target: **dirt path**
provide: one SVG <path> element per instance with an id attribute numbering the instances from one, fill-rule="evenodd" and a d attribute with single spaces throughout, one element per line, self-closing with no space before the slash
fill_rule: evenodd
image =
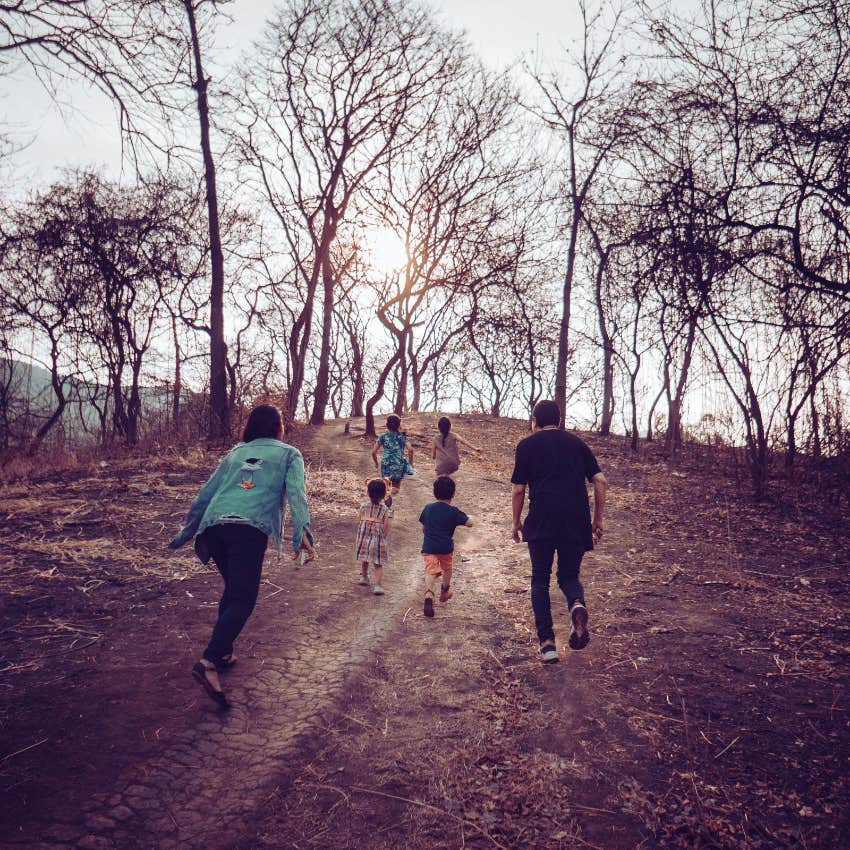
<path id="1" fill-rule="evenodd" d="M 86 799 L 55 800 L 47 806 L 55 823 L 45 827 L 37 811 L 17 812 L 17 839 L 28 846 L 34 840 L 88 848 L 213 847 L 226 846 L 246 829 L 246 820 L 261 806 L 270 782 L 296 757 L 309 749 L 321 718 L 338 700 L 352 674 L 367 660 L 371 648 L 386 635 L 387 624 L 403 610 L 407 595 L 395 591 L 383 598 L 365 597 L 364 589 L 352 587 L 354 570 L 350 562 L 352 513 L 328 517 L 318 510 L 315 524 L 322 555 L 317 562 L 298 570 L 285 554 L 279 561 L 273 553 L 267 556 L 266 579 L 258 610 L 239 648 L 240 661 L 225 679 L 233 710 L 222 714 L 201 698 L 197 706 L 190 680 L 183 676 L 180 703 L 189 703 L 188 722 L 167 736 L 154 734 L 159 744 L 146 758 L 129 758 L 107 785 Z M 400 528 L 393 541 L 406 556 L 394 559 L 392 584 L 407 588 L 412 582 L 415 545 L 412 538 L 415 506 L 425 485 L 421 479 L 408 482 L 396 507 Z M 320 431 L 311 438 L 310 453 L 319 469 L 346 458 L 358 482 L 369 473 L 368 453 L 360 445 L 353 455 L 334 445 L 329 435 Z M 207 609 L 213 607 L 218 582 L 212 577 L 199 592 L 185 591 L 193 598 L 201 596 Z M 173 669 L 174 659 L 161 656 L 159 647 L 150 662 L 170 665 L 172 676 L 186 671 Z M 188 617 L 198 617 L 198 609 L 186 611 Z M 357 490 L 348 496 L 356 505 Z M 27 814 L 39 819 L 28 822 Z"/>
<path id="2" fill-rule="evenodd" d="M 586 558 L 583 572 L 592 618 L 592 644 L 552 668 L 537 664 L 529 600 L 527 553 L 509 541 L 509 466 L 522 423 L 465 417 L 459 425 L 487 450 L 481 460 L 466 459 L 458 477 L 457 504 L 478 518 L 474 530 L 459 530 L 454 598 L 427 621 L 421 614 L 418 512 L 430 496 L 430 466 L 421 452 L 435 416 L 405 420 L 417 438 L 419 476 L 405 483 L 397 507 L 383 598 L 357 587 L 350 557 L 361 480 L 371 472 L 367 445 L 333 425 L 297 437 L 311 468 L 311 504 L 322 557 L 303 569 L 267 556 L 260 603 L 239 643 L 240 661 L 225 681 L 235 709 L 220 715 L 191 682 L 187 672 L 207 636 L 219 583 L 185 556 L 151 555 L 150 539 L 165 539 L 212 460 L 184 459 L 154 470 L 129 463 L 0 492 L 14 591 L 6 594 L 0 623 L 14 651 L 0 658 L 0 701 L 4 744 L 0 749 L 0 846 L 36 848 L 321 848 L 598 847 L 832 848 L 847 845 L 847 711 L 840 696 L 847 682 L 846 549 L 834 526 L 747 510 L 744 502 L 729 510 L 733 481 L 704 466 L 671 470 L 662 460 L 633 458 L 616 439 L 590 440 L 613 484 L 606 543 Z M 559 648 L 568 634 L 566 610 L 552 590 Z M 89 513 L 94 492 L 110 510 Z"/>

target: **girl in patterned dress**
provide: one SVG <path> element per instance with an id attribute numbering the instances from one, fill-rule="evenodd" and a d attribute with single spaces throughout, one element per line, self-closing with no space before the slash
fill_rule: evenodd
<path id="1" fill-rule="evenodd" d="M 358 581 L 359 585 L 369 585 L 368 574 L 369 563 L 373 564 L 375 582 L 373 590 L 374 595 L 383 595 L 384 591 L 381 585 L 383 565 L 387 562 L 387 549 L 386 542 L 391 514 L 390 508 L 382 501 L 386 495 L 387 487 L 384 479 L 374 479 L 367 482 L 367 491 L 370 501 L 360 504 L 358 516 L 359 521 L 355 554 L 355 560 L 361 564 L 361 574 Z"/>
<path id="2" fill-rule="evenodd" d="M 414 474 L 412 447 L 408 445 L 408 436 L 400 431 L 401 418 L 393 414 L 388 417 L 386 423 L 387 431 L 378 438 L 371 453 L 376 469 L 380 469 L 381 476 L 390 480 L 393 493 L 398 492 L 402 478 Z M 378 459 L 378 454 L 383 449 L 380 465 Z"/>

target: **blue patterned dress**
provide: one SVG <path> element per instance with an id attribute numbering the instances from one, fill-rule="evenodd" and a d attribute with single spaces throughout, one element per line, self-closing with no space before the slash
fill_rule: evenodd
<path id="1" fill-rule="evenodd" d="M 413 470 L 405 456 L 405 450 L 407 439 L 407 435 L 396 432 L 387 431 L 377 440 L 383 448 L 383 454 L 381 460 L 381 476 L 398 482 L 406 475 L 413 475 Z"/>

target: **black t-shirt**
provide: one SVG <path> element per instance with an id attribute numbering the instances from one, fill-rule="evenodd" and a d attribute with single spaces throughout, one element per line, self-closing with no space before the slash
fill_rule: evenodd
<path id="1" fill-rule="evenodd" d="M 452 537 L 456 527 L 460 525 L 465 525 L 469 518 L 465 513 L 449 503 L 440 501 L 436 501 L 425 506 L 421 513 L 419 520 L 424 526 L 424 538 L 421 552 L 425 554 L 444 554 L 453 552 L 454 546 Z"/>
<path id="2" fill-rule="evenodd" d="M 523 539 L 527 541 L 548 538 L 579 543 L 588 551 L 594 548 L 587 490 L 585 480 L 589 481 L 601 470 L 590 448 L 576 435 L 557 429 L 539 430 L 522 440 L 516 447 L 514 471 L 511 480 L 514 484 L 528 485 L 530 500 L 529 512 L 523 525 Z"/>

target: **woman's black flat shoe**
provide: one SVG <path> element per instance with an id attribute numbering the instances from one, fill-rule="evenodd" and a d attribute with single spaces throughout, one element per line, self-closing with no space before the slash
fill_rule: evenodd
<path id="1" fill-rule="evenodd" d="M 202 662 L 197 662 L 192 669 L 192 675 L 201 685 L 210 698 L 222 709 L 228 709 L 230 706 L 223 691 L 215 689 L 209 680 L 207 674 L 209 672 L 216 672 L 214 667 L 206 667 Z"/>

